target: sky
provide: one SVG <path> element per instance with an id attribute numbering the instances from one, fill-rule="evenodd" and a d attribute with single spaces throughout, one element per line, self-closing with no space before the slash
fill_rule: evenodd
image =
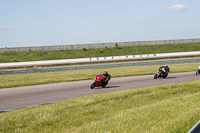
<path id="1" fill-rule="evenodd" d="M 200 38 L 200 0 L 0 0 L 0 48 L 18 47 L 41 46 L 63 45 L 84 44 L 118 42 L 141 41 L 163 40 L 184 39 Z"/>

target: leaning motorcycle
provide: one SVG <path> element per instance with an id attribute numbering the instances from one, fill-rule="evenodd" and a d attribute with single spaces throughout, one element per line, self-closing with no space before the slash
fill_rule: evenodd
<path id="1" fill-rule="evenodd" d="M 154 79 L 156 79 L 160 77 L 166 78 L 168 76 L 168 72 L 164 71 L 161 69 L 162 70 L 158 70 L 157 73 L 156 75 L 155 73 Z"/>
<path id="2" fill-rule="evenodd" d="M 107 78 L 100 74 L 98 75 L 94 78 L 94 82 L 92 84 L 90 88 L 93 89 L 96 87 L 100 87 L 101 85 L 102 88 L 106 87 L 106 84 L 107 86 L 109 79 L 110 81 L 111 75 L 109 75 L 108 79 L 105 79 Z"/>
<path id="3" fill-rule="evenodd" d="M 200 74 L 200 65 L 197 71 L 196 70 L 196 75 Z"/>

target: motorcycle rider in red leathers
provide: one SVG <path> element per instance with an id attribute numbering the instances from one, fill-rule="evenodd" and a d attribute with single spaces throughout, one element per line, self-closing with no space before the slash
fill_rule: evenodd
<path id="1" fill-rule="evenodd" d="M 103 89 L 106 85 L 107 85 L 109 80 L 110 80 L 111 76 L 112 75 L 109 75 L 106 71 L 102 74 L 97 75 L 94 79 L 95 79 L 95 80 L 90 87 L 92 89 L 94 89 L 96 87 L 102 86 Z"/>

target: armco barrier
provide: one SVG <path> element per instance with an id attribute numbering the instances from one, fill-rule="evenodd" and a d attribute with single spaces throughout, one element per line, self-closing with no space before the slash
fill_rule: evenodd
<path id="1" fill-rule="evenodd" d="M 106 68 L 125 67 L 136 66 L 157 65 L 172 64 L 184 63 L 199 62 L 200 62 L 200 58 L 196 59 L 191 59 L 175 60 L 158 61 L 144 62 L 128 63 L 109 64 L 101 65 L 95 65 L 81 66 L 69 67 L 55 68 L 39 69 L 22 70 L 8 71 L 1 71 L 0 74 L 1 75 L 19 74 L 31 73 L 35 73 L 50 72 L 67 71 L 76 70 L 93 69 L 100 69 L 104 68 L 106 71 Z M 170 65 L 169 66 L 170 68 Z"/>
<path id="2" fill-rule="evenodd" d="M 200 120 L 190 129 L 191 130 L 187 132 L 189 133 L 200 133 Z"/>
<path id="3" fill-rule="evenodd" d="M 0 48 L 0 53 L 11 52 L 20 52 L 37 51 L 47 51 L 64 50 L 82 49 L 84 48 L 89 49 L 97 48 L 114 47 L 116 43 L 121 47 L 128 46 L 133 46 L 150 45 L 162 45 L 177 44 L 181 44 L 196 43 L 200 43 L 200 39 L 198 38 L 196 39 L 188 39 L 170 40 L 165 40 L 147 41 L 143 41 L 125 42 L 120 42 L 106 43 L 87 44 L 67 45 L 63 45 L 51 46 L 46 46 L 28 47 L 22 47 L 4 48 Z"/>
<path id="4" fill-rule="evenodd" d="M 195 57 L 200 56 L 200 51 L 195 51 L 197 52 L 189 52 L 171 53 L 157 54 L 139 55 L 135 55 L 117 56 L 106 57 L 90 58 L 83 58 L 75 59 L 57 60 L 39 61 L 26 62 L 22 62 L 4 63 L 0 63 L 0 69 L 4 69 L 13 68 L 11 69 L 18 68 L 29 68 L 47 66 L 52 66 L 71 65 L 78 65 L 85 64 L 104 63 L 120 62 L 125 61 L 133 61 L 146 60 L 150 60 L 170 58 L 187 57 Z"/>

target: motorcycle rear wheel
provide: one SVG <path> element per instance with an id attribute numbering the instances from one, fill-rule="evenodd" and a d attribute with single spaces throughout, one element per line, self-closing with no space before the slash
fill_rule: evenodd
<path id="1" fill-rule="evenodd" d="M 163 78 L 165 78 L 169 75 L 167 74 L 168 73 L 164 74 Z"/>
<path id="2" fill-rule="evenodd" d="M 102 85 L 102 88 L 105 88 L 108 83 L 108 81 L 106 82 Z"/>

